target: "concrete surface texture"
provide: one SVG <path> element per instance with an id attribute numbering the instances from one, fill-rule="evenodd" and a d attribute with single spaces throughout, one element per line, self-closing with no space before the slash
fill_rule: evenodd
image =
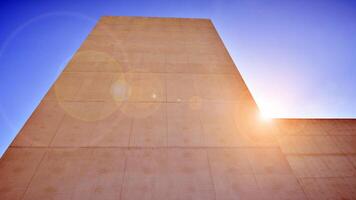
<path id="1" fill-rule="evenodd" d="M 219 37 L 211 21 L 207 19 L 156 18 L 134 17 L 102 17 L 25 125 L 0 161 L 0 200 L 77 199 L 120 199 L 124 200 L 165 199 L 180 200 L 239 199 L 356 199 L 356 120 L 333 120 L 313 119 L 301 120 L 283 119 L 264 121 L 260 119 L 258 109 L 247 87 Z"/>

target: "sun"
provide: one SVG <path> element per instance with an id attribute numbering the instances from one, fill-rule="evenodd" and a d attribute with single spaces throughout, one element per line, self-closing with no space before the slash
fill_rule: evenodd
<path id="1" fill-rule="evenodd" d="M 265 111 L 260 111 L 260 116 L 259 116 L 262 121 L 267 122 L 271 121 L 272 119 L 272 117 L 270 113 Z"/>

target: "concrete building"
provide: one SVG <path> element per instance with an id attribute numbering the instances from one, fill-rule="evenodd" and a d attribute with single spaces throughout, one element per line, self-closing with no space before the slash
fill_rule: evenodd
<path id="1" fill-rule="evenodd" d="M 120 199 L 124 200 L 163 199 L 202 199 L 232 199 L 356 199 L 356 120 L 333 120 L 311 119 L 305 120 L 277 119 L 270 121 L 260 120 L 258 109 L 249 91 L 210 20 L 200 19 L 126 17 L 102 17 L 20 132 L 0 161 L 0 199 L 23 200 L 58 199 Z"/>

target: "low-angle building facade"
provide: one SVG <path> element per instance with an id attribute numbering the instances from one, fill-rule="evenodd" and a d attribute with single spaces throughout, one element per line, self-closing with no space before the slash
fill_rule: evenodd
<path id="1" fill-rule="evenodd" d="M 28 120 L 0 161 L 0 199 L 22 200 L 56 199 L 120 199 L 124 200 L 165 199 L 180 200 L 239 199 L 356 199 L 356 121 L 343 119 L 283 119 L 261 120 L 257 105 L 210 20 L 204 19 L 125 17 L 102 17 Z"/>

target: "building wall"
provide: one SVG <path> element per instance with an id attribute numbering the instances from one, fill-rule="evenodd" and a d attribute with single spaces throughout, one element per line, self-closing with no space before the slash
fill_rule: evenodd
<path id="1" fill-rule="evenodd" d="M 247 87 L 219 37 L 211 21 L 206 19 L 156 18 L 132 17 L 102 17 L 18 135 L 0 162 L 0 199 L 292 199 L 323 199 L 329 197 L 355 198 L 355 163 L 356 126 L 354 121 L 292 120 L 261 121 L 259 117 L 258 109 Z"/>

